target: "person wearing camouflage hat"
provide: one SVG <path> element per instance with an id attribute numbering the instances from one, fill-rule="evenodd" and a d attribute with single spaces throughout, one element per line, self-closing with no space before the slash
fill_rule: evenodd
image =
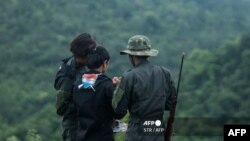
<path id="1" fill-rule="evenodd" d="M 158 50 L 154 49 L 151 48 L 150 41 L 148 37 L 141 35 L 136 35 L 132 37 L 131 37 L 128 42 L 127 49 L 120 52 L 120 54 L 125 55 L 123 54 L 127 54 L 137 56 L 157 56 L 158 54 Z"/>
<path id="2" fill-rule="evenodd" d="M 176 90 L 169 71 L 164 67 L 159 66 L 151 64 L 148 60 L 148 57 L 158 55 L 158 50 L 152 49 L 149 38 L 143 35 L 136 35 L 131 37 L 128 41 L 127 49 L 120 52 L 121 56 L 126 54 L 129 56 L 130 60 L 134 67 L 129 71 L 124 73 L 121 78 L 115 77 L 112 79 L 118 84 L 113 96 L 112 102 L 112 106 L 115 112 L 122 117 L 126 115 L 128 109 L 129 113 L 129 120 L 125 141 L 164 141 L 164 132 L 165 126 L 164 115 L 165 111 L 171 110 L 174 103 L 172 97 L 176 96 Z M 161 129 L 156 132 L 155 128 Z M 148 124 L 150 123 L 156 123 L 154 124 Z"/>

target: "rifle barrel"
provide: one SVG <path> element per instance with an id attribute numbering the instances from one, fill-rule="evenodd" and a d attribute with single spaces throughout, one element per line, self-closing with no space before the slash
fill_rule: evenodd
<path id="1" fill-rule="evenodd" d="M 176 102 L 174 106 L 173 104 L 173 108 L 170 112 L 170 115 L 169 116 L 166 130 L 165 137 L 165 141 L 171 141 L 171 138 L 173 130 L 173 125 L 175 117 L 176 106 L 177 102 L 177 98 L 178 96 L 180 83 L 182 71 L 183 65 L 185 55 L 184 51 L 182 54 L 181 63 L 179 74 L 179 76 L 177 86 Z"/>

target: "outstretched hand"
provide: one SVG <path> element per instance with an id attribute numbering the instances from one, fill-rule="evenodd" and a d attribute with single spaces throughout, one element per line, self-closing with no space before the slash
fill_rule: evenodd
<path id="1" fill-rule="evenodd" d="M 116 76 L 112 78 L 112 81 L 114 85 L 116 85 L 120 83 L 121 81 L 121 77 L 118 77 Z"/>

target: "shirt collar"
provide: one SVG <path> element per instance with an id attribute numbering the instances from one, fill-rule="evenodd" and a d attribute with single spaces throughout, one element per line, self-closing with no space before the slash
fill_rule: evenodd
<path id="1" fill-rule="evenodd" d="M 136 65 L 134 66 L 137 67 L 141 66 L 145 64 L 149 64 L 150 62 L 147 60 L 142 60 Z"/>
<path id="2" fill-rule="evenodd" d="M 101 74 L 101 72 L 91 69 L 86 72 L 88 74 Z"/>

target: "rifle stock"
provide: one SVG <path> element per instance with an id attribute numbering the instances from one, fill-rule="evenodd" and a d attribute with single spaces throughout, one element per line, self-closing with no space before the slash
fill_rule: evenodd
<path id="1" fill-rule="evenodd" d="M 178 82 L 177 85 L 177 90 L 175 98 L 174 96 L 173 99 L 174 100 L 176 101 L 173 106 L 169 113 L 170 113 L 169 116 L 167 123 L 167 126 L 165 134 L 165 141 L 171 141 L 172 133 L 173 135 L 173 130 L 175 115 L 176 108 L 177 102 L 177 98 L 178 96 L 180 83 L 182 71 L 183 64 L 185 53 L 183 52 L 181 61 L 181 65 L 180 69 Z"/>
<path id="2" fill-rule="evenodd" d="M 169 117 L 167 122 L 167 126 L 165 136 L 165 141 L 171 141 L 171 137 L 173 133 L 173 127 L 175 116 L 175 108 L 172 108 L 174 109 L 170 111 Z"/>

